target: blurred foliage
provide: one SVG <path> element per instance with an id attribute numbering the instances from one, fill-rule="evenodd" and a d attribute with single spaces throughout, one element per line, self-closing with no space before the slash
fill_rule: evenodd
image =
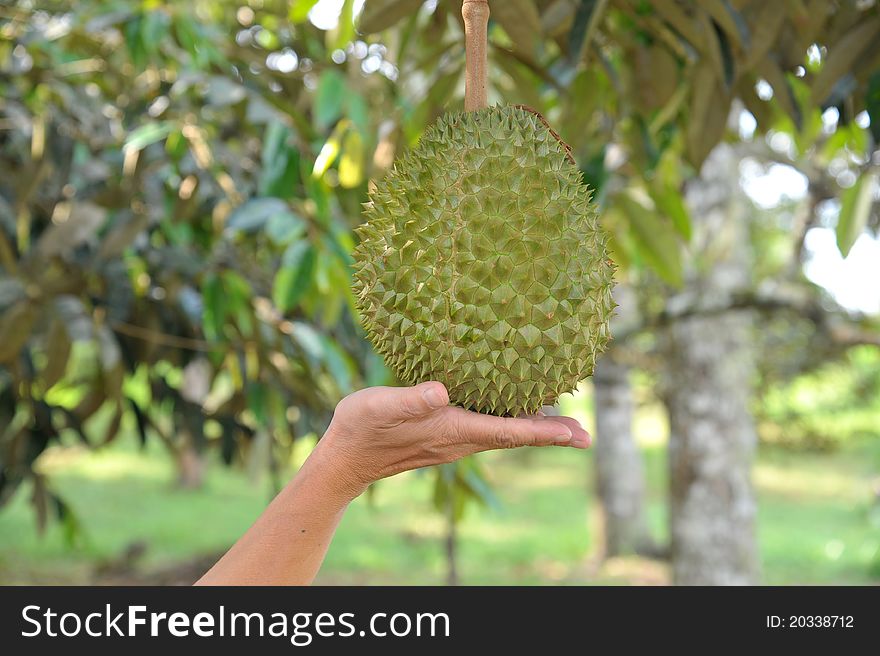
<path id="1" fill-rule="evenodd" d="M 62 518 L 71 516 L 32 464 L 48 445 L 69 432 L 88 445 L 106 444 L 130 421 L 144 440 L 155 435 L 183 464 L 205 448 L 218 448 L 227 462 L 248 457 L 275 468 L 299 435 L 322 431 L 338 398 L 362 386 L 389 382 L 385 368 L 363 339 L 352 309 L 348 267 L 352 236 L 368 188 L 442 111 L 461 109 L 464 55 L 459 1 L 369 0 L 357 21 L 352 0 L 342 1 L 339 25 L 325 32 L 308 21 L 313 0 L 219 0 L 172 3 L 159 0 L 14 0 L 0 8 L 0 502 L 7 500 L 22 481 L 33 478 L 40 517 L 54 504 Z M 603 210 L 616 258 L 629 271 L 649 270 L 672 286 L 682 279 L 682 251 L 692 227 L 681 188 L 719 140 L 737 138 L 727 123 L 735 102 L 749 110 L 760 134 L 782 129 L 804 153 L 847 153 L 857 181 L 845 194 L 837 230 L 843 253 L 875 215 L 876 164 L 868 156 L 880 125 L 880 15 L 875 3 L 818 1 L 522 0 L 493 3 L 490 31 L 491 101 L 525 103 L 547 116 L 574 153 Z M 438 472 L 437 503 L 448 503 L 453 490 L 486 499 L 484 480 L 476 465 Z M 837 107 L 840 127 L 831 136 L 821 133 L 821 110 Z M 872 134 L 844 133 L 862 111 L 870 113 Z M 111 418 L 98 435 L 91 420 L 102 408 Z"/>
<path id="2" fill-rule="evenodd" d="M 322 430 L 337 399 L 356 388 L 388 377 L 359 334 L 352 311 L 348 269 L 352 226 L 366 187 L 366 151 L 375 147 L 372 98 L 388 81 L 360 76 L 349 85 L 327 56 L 323 33 L 301 20 L 296 25 L 278 7 L 246 30 L 253 17 L 233 3 L 202 2 L 183 6 L 127 1 L 19 4 L 2 10 L 2 130 L 0 137 L 0 253 L 3 266 L 0 332 L 2 370 L 2 498 L 8 498 L 22 479 L 36 476 L 30 466 L 48 444 L 70 430 L 88 444 L 104 444 L 116 437 L 125 414 L 132 415 L 143 440 L 155 433 L 178 455 L 216 445 L 228 462 L 246 453 L 250 444 L 271 435 L 273 448 L 255 450 L 271 459 L 282 458 L 296 436 Z M 345 141 L 339 185 L 315 170 L 330 137 Z M 100 436 L 90 429 L 89 419 L 109 405 L 113 418 Z M 319 82 L 315 92 L 305 84 L 306 77 Z M 267 64 L 267 53 L 277 55 L 274 69 Z"/>
<path id="3" fill-rule="evenodd" d="M 788 383 L 770 387 L 761 395 L 756 412 L 761 440 L 789 448 L 822 451 L 838 449 L 846 442 L 863 438 L 880 439 L 880 427 L 877 422 L 880 412 L 880 352 L 875 348 L 865 346 L 848 350 L 840 361 L 826 362 L 811 372 L 794 378 Z"/>

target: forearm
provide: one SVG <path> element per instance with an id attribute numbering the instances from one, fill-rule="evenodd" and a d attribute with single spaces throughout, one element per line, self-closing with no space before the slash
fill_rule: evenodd
<path id="1" fill-rule="evenodd" d="M 320 567 L 338 524 L 348 504 L 361 490 L 339 477 L 340 470 L 325 445 L 320 443 L 298 473 L 270 504 L 253 525 L 196 585 L 307 585 L 312 582 Z"/>
<path id="2" fill-rule="evenodd" d="M 318 572 L 337 526 L 350 501 L 364 491 L 366 484 L 403 471 L 450 462 L 468 455 L 495 448 L 556 445 L 587 449 L 591 438 L 573 418 L 564 417 L 502 418 L 481 414 L 450 406 L 448 392 L 440 382 L 427 382 L 409 388 L 373 387 L 351 394 L 337 405 L 330 427 L 298 474 L 269 506 L 251 528 L 198 583 L 220 585 L 257 585 L 310 584 Z"/>

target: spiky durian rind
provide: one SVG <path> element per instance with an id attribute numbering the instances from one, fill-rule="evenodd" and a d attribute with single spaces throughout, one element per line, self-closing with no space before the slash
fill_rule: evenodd
<path id="1" fill-rule="evenodd" d="M 608 259 L 605 233 L 601 230 L 589 190 L 557 138 L 534 114 L 518 107 L 495 107 L 475 112 L 447 114 L 426 130 L 417 147 L 399 159 L 391 172 L 376 185 L 365 208 L 366 222 L 356 230 L 361 240 L 355 251 L 354 289 L 363 324 L 373 345 L 400 379 L 411 384 L 437 379 L 447 386 L 451 402 L 468 409 L 500 415 L 531 414 L 577 387 L 578 382 L 592 373 L 596 358 L 609 341 L 614 264 Z"/>

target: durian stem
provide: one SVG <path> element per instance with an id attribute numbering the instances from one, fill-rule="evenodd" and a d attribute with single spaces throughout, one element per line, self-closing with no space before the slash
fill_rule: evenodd
<path id="1" fill-rule="evenodd" d="M 487 0 L 463 0 L 462 15 L 464 21 L 465 31 L 466 65 L 465 90 L 465 99 L 464 103 L 465 111 L 473 111 L 486 108 L 488 104 L 487 92 L 488 84 L 487 42 L 487 25 L 490 12 Z"/>

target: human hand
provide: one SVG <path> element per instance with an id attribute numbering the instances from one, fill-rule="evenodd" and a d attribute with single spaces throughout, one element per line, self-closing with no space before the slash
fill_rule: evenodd
<path id="1" fill-rule="evenodd" d="M 539 415 L 517 418 L 501 418 L 469 411 L 449 405 L 447 389 L 440 382 L 427 382 L 411 387 L 372 387 L 350 394 L 337 405 L 332 421 L 317 450 L 327 466 L 333 469 L 338 481 L 345 484 L 352 497 L 357 496 L 372 482 L 408 470 L 449 462 L 480 451 L 527 446 L 567 446 L 584 449 L 590 446 L 590 436 L 574 418 Z"/>

